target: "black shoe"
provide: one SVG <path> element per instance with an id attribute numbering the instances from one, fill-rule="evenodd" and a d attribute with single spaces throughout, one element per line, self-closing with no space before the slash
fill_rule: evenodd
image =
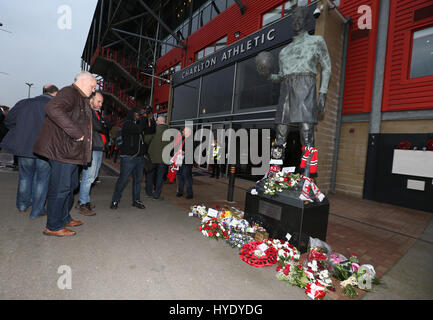
<path id="1" fill-rule="evenodd" d="M 183 195 L 184 194 L 178 193 L 177 192 L 176 197 L 182 197 Z"/>
<path id="2" fill-rule="evenodd" d="M 193 195 L 188 195 L 187 194 L 186 199 L 193 199 Z"/>
<path id="3" fill-rule="evenodd" d="M 145 205 L 139 200 L 137 200 L 133 202 L 132 205 L 132 206 L 136 207 L 140 209 L 145 209 Z"/>
<path id="4" fill-rule="evenodd" d="M 110 206 L 110 209 L 118 209 L 118 202 L 112 202 Z"/>

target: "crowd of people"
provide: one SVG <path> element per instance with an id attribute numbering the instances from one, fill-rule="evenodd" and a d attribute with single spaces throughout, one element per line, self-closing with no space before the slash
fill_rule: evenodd
<path id="1" fill-rule="evenodd" d="M 105 151 L 107 158 L 120 159 L 120 171 L 111 200 L 110 209 L 117 210 L 125 188 L 132 175 L 132 206 L 141 209 L 146 209 L 141 199 L 141 183 L 145 173 L 145 197 L 157 200 L 163 200 L 161 194 L 170 164 L 163 161 L 163 150 L 169 141 L 162 141 L 163 132 L 168 128 L 164 115 L 154 119 L 151 107 L 130 109 L 122 127 L 118 128 L 104 118 L 102 111 L 104 96 L 96 90 L 96 80 L 92 74 L 85 70 L 76 75 L 72 85 L 59 89 L 54 85 L 44 85 L 42 95 L 19 101 L 4 117 L 5 134 L 0 146 L 6 152 L 16 156 L 18 163 L 18 187 L 16 201 L 16 206 L 19 212 L 24 213 L 30 210 L 30 218 L 34 219 L 45 215 L 47 220 L 43 235 L 60 237 L 76 235 L 70 228 L 80 226 L 83 222 L 72 218 L 70 212 L 74 205 L 74 194 L 79 190 L 78 200 L 75 207 L 78 212 L 86 216 L 96 215 L 96 208 L 91 199 L 91 188 L 98 176 Z M 186 186 L 186 198 L 193 199 L 192 174 L 192 164 L 185 164 L 184 156 L 182 162 L 178 168 L 176 174 L 178 185 L 177 196 L 182 197 Z M 192 130 L 185 127 L 173 150 L 174 154 L 184 154 L 185 139 L 191 138 Z"/>

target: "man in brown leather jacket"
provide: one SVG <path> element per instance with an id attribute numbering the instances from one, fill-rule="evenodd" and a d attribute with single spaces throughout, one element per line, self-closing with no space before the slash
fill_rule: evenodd
<path id="1" fill-rule="evenodd" d="M 49 159 L 51 170 L 47 199 L 47 223 L 43 234 L 62 237 L 75 235 L 75 232 L 66 228 L 82 225 L 81 221 L 73 220 L 69 212 L 73 204 L 74 196 L 73 192 L 78 186 L 78 165 L 86 165 L 91 162 L 92 150 L 92 117 L 88 99 L 95 90 L 96 86 L 96 80 L 89 72 L 83 71 L 77 75 L 73 84 L 62 89 L 58 93 L 45 107 L 47 117 L 43 124 L 33 148 L 33 152 Z"/>

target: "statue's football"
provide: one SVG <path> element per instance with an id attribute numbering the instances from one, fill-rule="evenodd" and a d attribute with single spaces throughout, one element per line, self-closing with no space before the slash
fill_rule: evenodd
<path id="1" fill-rule="evenodd" d="M 256 57 L 256 64 L 257 70 L 260 75 L 267 76 L 270 74 L 274 63 L 274 59 L 272 54 L 271 53 L 266 51 L 261 51 Z"/>

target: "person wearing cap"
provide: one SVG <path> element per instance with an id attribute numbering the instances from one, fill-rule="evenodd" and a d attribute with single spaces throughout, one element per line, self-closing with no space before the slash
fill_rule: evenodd
<path id="1" fill-rule="evenodd" d="M 117 209 L 124 189 L 131 175 L 132 175 L 132 206 L 136 207 L 140 209 L 145 209 L 145 206 L 140 199 L 141 187 L 141 182 L 143 175 L 145 160 L 144 156 L 147 152 L 147 146 L 143 135 L 155 133 L 155 122 L 150 120 L 142 109 L 137 108 L 128 111 L 127 118 L 121 129 L 122 141 L 120 148 L 120 173 L 116 183 L 110 207 L 112 209 Z"/>
<path id="2" fill-rule="evenodd" d="M 30 218 L 34 219 L 45 214 L 45 203 L 47 195 L 49 178 L 50 178 L 50 168 L 48 160 L 33 153 L 33 147 L 39 132 L 46 117 L 45 108 L 47 104 L 58 92 L 58 88 L 53 85 L 45 85 L 42 91 L 42 95 L 32 98 L 21 100 L 10 110 L 5 118 L 5 125 L 9 130 L 2 141 L 1 146 L 5 151 L 17 157 L 18 161 L 18 187 L 16 201 L 16 206 L 19 212 L 24 213 L 31 206 Z"/>

